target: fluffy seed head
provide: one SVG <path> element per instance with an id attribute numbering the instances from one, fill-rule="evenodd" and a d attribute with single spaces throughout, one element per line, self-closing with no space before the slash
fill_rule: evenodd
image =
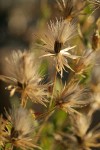
<path id="1" fill-rule="evenodd" d="M 90 102 L 90 100 L 89 100 L 91 93 L 90 95 L 90 91 L 89 91 L 85 89 L 84 89 L 77 84 L 73 83 L 74 84 L 69 85 L 71 86 L 65 85 L 61 92 L 59 92 L 57 97 L 56 98 L 56 105 L 62 109 L 70 114 L 76 113 L 80 113 L 75 109 L 83 107 L 89 104 Z"/>
<path id="2" fill-rule="evenodd" d="M 62 0 L 57 0 L 58 7 L 62 14 L 65 19 L 70 19 L 68 20 L 72 19 L 73 13 L 73 1 L 71 0 L 66 0 L 68 1 Z"/>
<path id="3" fill-rule="evenodd" d="M 75 33 L 76 29 L 74 24 L 68 21 L 65 21 L 62 19 L 58 20 L 56 20 L 55 24 L 54 22 L 50 22 L 49 26 L 48 24 L 48 29 L 49 29 L 47 34 L 45 34 L 43 38 L 41 40 L 43 43 L 43 47 L 41 44 L 40 47 L 46 51 L 44 52 L 46 52 L 48 53 L 44 55 L 41 57 L 45 57 L 50 56 L 54 58 L 55 64 L 55 65 L 57 72 L 59 72 L 62 78 L 63 73 L 63 69 L 64 71 L 66 66 L 68 68 L 72 70 L 74 70 L 69 66 L 67 58 L 76 59 L 80 57 L 73 55 L 68 52 L 70 50 L 74 48 L 75 48 L 75 46 L 71 47 L 70 46 L 66 47 L 66 44 L 68 44 L 68 41 L 72 38 Z"/>
<path id="4" fill-rule="evenodd" d="M 13 146 L 21 148 L 23 150 L 36 148 L 40 148 L 38 146 L 34 145 L 32 134 L 33 132 L 34 134 L 34 125 L 32 119 L 33 119 L 27 110 L 21 107 L 19 108 L 13 109 L 10 114 L 9 116 L 8 114 L 8 119 L 11 124 L 11 133 L 9 139 L 9 140 L 12 145 Z"/>
<path id="5" fill-rule="evenodd" d="M 92 148 L 96 148 L 98 147 L 99 149 L 100 145 L 99 141 L 100 139 L 100 124 L 99 124 L 93 128 L 91 129 L 90 130 L 90 125 L 92 120 L 91 120 L 92 118 L 88 116 L 88 117 L 81 114 L 82 115 L 76 114 L 75 115 L 70 117 L 72 125 L 72 127 L 69 134 L 67 131 L 67 133 L 59 132 L 60 137 L 60 141 L 64 146 L 65 147 L 70 150 L 76 149 L 74 148 L 77 147 L 77 150 L 91 150 Z"/>
<path id="6" fill-rule="evenodd" d="M 91 149 L 91 147 L 93 148 L 100 147 L 100 143 L 97 141 L 100 140 L 100 124 L 99 124 L 90 130 L 90 128 L 89 130 L 92 120 L 92 115 L 89 119 L 89 116 L 80 115 L 76 115 L 75 118 L 72 118 L 73 132 L 76 138 L 78 143 L 77 143 L 79 148 L 84 149 L 84 150 Z"/>
<path id="7" fill-rule="evenodd" d="M 42 84 L 42 79 L 39 74 L 38 71 L 38 67 L 34 59 L 34 55 L 30 52 L 23 51 L 25 52 L 17 51 L 13 51 L 10 57 L 6 59 L 8 71 L 6 69 L 6 75 L 0 75 L 0 79 L 1 79 L 7 83 L 9 85 L 7 89 L 10 90 L 10 94 L 11 96 L 14 95 L 15 91 L 20 93 L 21 95 L 21 103 L 24 107 L 25 106 L 28 99 L 35 103 L 40 103 L 44 105 L 45 105 L 45 102 L 47 102 L 46 97 L 47 94 L 46 89 L 47 85 Z"/>
<path id="8" fill-rule="evenodd" d="M 78 15 L 83 14 L 81 12 L 84 8 L 85 7 L 83 2 L 83 6 L 79 9 L 78 10 L 75 6 L 75 1 L 73 0 L 56 0 L 58 5 L 58 9 L 60 10 L 61 14 L 61 16 L 63 16 L 65 20 L 69 20 L 70 22 L 74 17 L 75 19 Z"/>
<path id="9" fill-rule="evenodd" d="M 95 59 L 95 52 L 94 52 L 90 50 L 89 52 L 86 51 L 83 55 L 83 56 L 79 58 L 75 66 L 74 65 L 74 70 L 76 74 L 81 74 L 81 75 L 90 67 L 94 65 Z"/>

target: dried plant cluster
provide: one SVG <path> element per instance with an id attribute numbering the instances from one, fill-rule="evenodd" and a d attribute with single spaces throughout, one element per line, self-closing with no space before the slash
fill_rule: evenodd
<path id="1" fill-rule="evenodd" d="M 91 0 L 79 1 L 79 8 L 76 1 L 72 0 L 57 0 L 56 7 L 60 11 L 60 16 L 54 19 L 49 21 L 46 32 L 40 37 L 36 34 L 39 39 L 35 39 L 39 42 L 34 43 L 35 47 L 39 52 L 39 56 L 37 56 L 35 52 L 31 50 L 23 50 L 25 51 L 17 50 L 12 52 L 5 60 L 6 66 L 5 66 L 2 74 L 0 74 L 0 79 L 6 83 L 6 87 L 5 89 L 9 91 L 9 97 L 12 97 L 14 105 L 8 112 L 5 109 L 6 120 L 1 113 L 0 118 L 0 150 L 10 150 L 19 149 L 26 150 L 30 149 L 57 150 L 91 150 L 94 148 L 100 148 L 100 124 L 95 124 L 95 127 L 92 127 L 91 124 L 93 120 L 93 116 L 96 111 L 100 109 L 100 61 L 98 61 L 100 58 L 100 35 L 99 31 L 100 27 L 100 20 L 99 16 L 95 22 L 94 21 L 93 29 L 85 29 L 93 31 L 91 36 L 89 33 L 88 37 L 84 33 L 84 28 L 82 29 L 81 17 L 87 24 L 83 26 L 88 26 L 88 19 L 95 14 L 92 13 L 100 8 L 100 0 Z M 42 62 L 45 61 L 50 62 L 47 67 L 48 73 L 46 71 L 44 76 L 40 71 L 43 67 Z M 18 97 L 20 105 L 16 106 L 14 96 Z M 86 11 L 87 8 L 92 8 L 90 15 L 90 17 Z M 40 107 L 42 107 L 44 111 L 38 112 L 40 111 Z M 32 105 L 37 108 L 38 109 L 33 109 Z M 29 106 L 32 111 L 30 111 Z M 64 119 L 62 117 L 64 114 Z M 37 128 L 36 126 L 37 121 Z"/>

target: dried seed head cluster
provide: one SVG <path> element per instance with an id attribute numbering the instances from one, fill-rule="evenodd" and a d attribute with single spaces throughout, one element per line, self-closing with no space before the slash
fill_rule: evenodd
<path id="1" fill-rule="evenodd" d="M 60 135 L 60 141 L 64 140 L 62 144 L 66 147 L 68 148 L 66 149 L 73 150 L 76 146 L 77 150 L 91 150 L 92 148 L 96 148 L 100 147 L 100 142 L 99 144 L 100 136 L 100 124 L 99 124 L 93 128 L 91 130 L 90 127 L 92 120 L 92 118 L 87 116 L 77 114 L 75 115 L 73 116 L 75 117 L 71 117 L 72 129 L 70 133 L 65 133 L 61 132 L 57 135 Z M 65 143 L 66 141 L 67 145 Z"/>
<path id="2" fill-rule="evenodd" d="M 19 135 L 17 136 L 20 138 L 24 136 L 29 134 L 30 133 L 31 133 L 33 126 L 32 128 L 33 124 L 32 126 L 32 120 L 30 119 L 32 119 L 29 114 L 28 111 L 22 108 L 17 109 L 13 110 L 12 110 L 10 115 L 11 119 L 10 117 L 11 120 L 10 120 L 12 124 L 12 126 L 15 128 L 12 129 L 11 136 L 13 137 L 14 136 L 14 132 L 19 131 L 20 131 Z"/>
<path id="3" fill-rule="evenodd" d="M 61 20 L 56 20 L 55 24 L 54 22 L 50 22 L 49 26 L 48 24 L 49 32 L 49 33 L 45 35 L 44 35 L 43 39 L 41 39 L 43 43 L 43 47 L 41 44 L 41 46 L 45 51 L 46 53 L 47 51 L 47 54 L 42 56 L 42 57 L 49 56 L 53 57 L 55 61 L 56 64 L 55 64 L 57 72 L 59 72 L 62 78 L 63 74 L 63 69 L 64 71 L 66 66 L 68 68 L 72 70 L 73 70 L 70 66 L 68 62 L 67 58 L 76 59 L 80 57 L 78 56 L 73 55 L 67 51 L 71 50 L 77 46 L 71 46 L 73 47 L 67 46 L 66 48 L 66 42 L 68 45 L 68 41 L 74 36 L 76 29 L 75 24 L 68 21 L 64 21 L 63 19 L 59 19 Z"/>
<path id="4" fill-rule="evenodd" d="M 83 107 L 89 104 L 90 102 L 91 101 L 87 99 L 90 99 L 91 95 L 89 90 L 84 89 L 77 84 L 75 83 L 73 83 L 73 84 L 69 86 L 65 85 L 60 94 L 59 92 L 58 95 L 56 98 L 56 105 L 62 109 L 66 112 L 70 113 L 68 114 L 79 113 L 76 109 L 79 108 Z"/>
<path id="5" fill-rule="evenodd" d="M 84 5 L 82 6 L 83 7 L 78 10 L 75 8 L 75 4 L 73 0 L 57 0 L 58 8 L 60 11 L 62 16 L 63 16 L 65 20 L 69 20 L 70 21 L 75 18 L 80 14 L 82 13 L 80 12 L 84 9 Z"/>
<path id="6" fill-rule="evenodd" d="M 73 11 L 73 1 L 71 0 L 66 0 L 68 1 L 62 0 L 57 0 L 57 2 L 60 12 L 61 10 L 62 16 L 66 19 L 67 19 L 71 20 L 73 16 L 74 12 Z"/>
<path id="7" fill-rule="evenodd" d="M 46 85 L 45 85 L 41 83 L 42 79 L 39 74 L 38 71 L 38 66 L 37 66 L 32 53 L 24 51 L 25 52 L 17 51 L 13 51 L 10 57 L 8 58 L 6 58 L 8 71 L 5 73 L 8 75 L 0 75 L 0 79 L 1 79 L 6 82 L 6 83 L 10 85 L 6 88 L 9 90 L 10 90 L 10 95 L 12 96 L 16 91 L 20 93 L 21 93 L 21 102 L 23 106 L 25 106 L 28 99 L 29 99 L 33 102 L 37 103 L 41 103 L 41 104 L 45 105 L 45 102 L 47 102 L 46 97 L 47 94 L 46 89 Z"/>
<path id="8" fill-rule="evenodd" d="M 9 141 L 12 145 L 13 146 L 21 148 L 23 150 L 36 148 L 40 148 L 38 146 L 34 145 L 34 141 L 32 135 L 33 132 L 34 134 L 34 126 L 32 118 L 28 111 L 26 109 L 19 107 L 21 108 L 16 108 L 15 110 L 13 109 L 10 114 L 10 115 L 7 116 L 9 121 L 11 124 L 11 132 L 9 136 Z"/>
<path id="9" fill-rule="evenodd" d="M 75 137 L 76 137 L 78 144 L 79 150 L 81 149 L 88 150 L 88 149 L 91 150 L 91 148 L 93 148 L 100 147 L 100 143 L 97 141 L 100 140 L 100 124 L 99 124 L 93 128 L 91 129 L 89 129 L 92 121 L 92 120 L 91 116 L 90 118 L 87 116 L 81 115 L 77 115 L 76 117 L 72 119 L 73 131 Z"/>

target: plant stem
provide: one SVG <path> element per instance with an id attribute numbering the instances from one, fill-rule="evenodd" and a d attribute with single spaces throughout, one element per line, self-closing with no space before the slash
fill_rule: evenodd
<path id="1" fill-rule="evenodd" d="M 56 82 L 57 70 L 55 70 L 54 77 L 53 85 L 52 92 L 51 100 L 50 101 L 48 111 L 46 114 L 47 114 L 46 118 L 45 118 L 43 123 L 39 129 L 37 135 L 35 139 L 35 143 L 37 143 L 41 134 L 42 131 L 45 126 L 45 125 L 49 118 L 52 114 L 54 111 L 55 107 L 52 109 L 51 107 L 53 102 L 53 98 L 54 90 Z M 50 111 L 50 109 L 51 109 L 51 110 Z M 48 113 L 49 113 L 49 114 L 48 115 Z"/>
<path id="2" fill-rule="evenodd" d="M 49 110 L 51 108 L 53 101 L 53 96 L 55 88 L 56 80 L 57 74 L 57 70 L 55 70 L 54 77 L 53 85 L 52 90 L 52 94 L 51 99 L 49 105 Z"/>
<path id="3" fill-rule="evenodd" d="M 41 125 L 35 138 L 34 143 L 37 143 L 40 137 L 42 131 L 45 126 L 45 125 L 47 121 L 54 111 L 52 111 L 49 115 L 48 114 L 44 120 L 43 124 Z"/>

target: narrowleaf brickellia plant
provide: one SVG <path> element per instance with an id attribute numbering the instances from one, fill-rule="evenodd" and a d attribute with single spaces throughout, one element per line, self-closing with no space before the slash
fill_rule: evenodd
<path id="1" fill-rule="evenodd" d="M 95 62 L 100 49 L 100 35 L 99 31 L 100 27 L 99 23 L 99 16 L 94 23 L 93 27 L 95 31 L 98 31 L 98 36 L 96 36 L 96 41 L 92 40 L 95 38 L 92 29 L 88 31 L 92 33 L 84 33 L 85 20 L 89 20 L 88 13 L 85 12 L 85 10 L 92 7 L 93 12 L 99 9 L 100 5 L 100 0 L 87 0 L 83 1 L 79 0 L 77 4 L 77 0 L 57 0 L 57 4 L 54 0 L 53 2 L 57 7 L 60 12 L 60 16 L 53 16 L 56 18 L 50 20 L 47 26 L 46 32 L 41 36 L 38 43 L 33 43 L 39 45 L 35 47 L 39 52 L 39 57 L 35 52 L 27 50 L 22 51 L 20 50 L 13 51 L 10 55 L 5 58 L 5 65 L 3 69 L 3 73 L 0 75 L 0 79 L 6 83 L 6 90 L 9 90 L 10 94 L 10 97 L 12 97 L 14 106 L 9 112 L 5 111 L 6 117 L 5 119 L 1 113 L 0 118 L 0 150 L 34 150 L 38 149 L 45 150 L 76 150 L 92 150 L 92 148 L 100 148 L 100 126 L 98 123 L 93 129 L 91 126 L 92 119 L 95 112 L 100 109 L 100 84 L 99 79 L 96 83 L 91 80 L 96 80 L 98 73 L 96 67 L 99 64 Z M 47 71 L 43 77 L 39 71 L 42 70 L 42 60 L 45 60 L 50 62 L 46 69 Z M 80 37 L 80 33 L 78 36 L 78 26 L 80 23 L 80 30 L 84 37 Z M 19 106 L 17 106 L 14 98 L 15 94 L 19 101 Z M 93 75 L 92 69 L 95 68 L 95 71 Z M 35 120 L 37 123 L 37 127 L 35 127 Z M 93 17 L 94 13 L 90 14 Z M 53 73 L 49 72 L 52 70 Z M 95 5 L 96 7 L 92 6 Z"/>

